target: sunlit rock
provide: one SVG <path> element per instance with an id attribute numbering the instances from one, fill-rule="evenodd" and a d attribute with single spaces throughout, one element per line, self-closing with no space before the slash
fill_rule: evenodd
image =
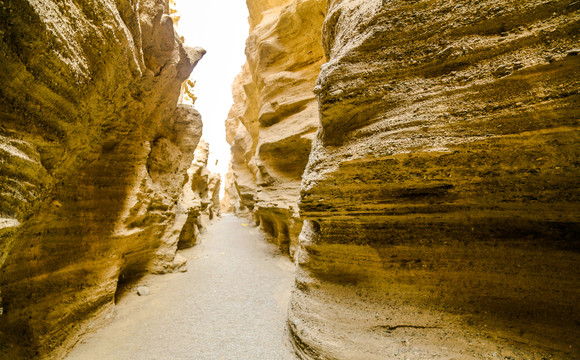
<path id="1" fill-rule="evenodd" d="M 69 0 L 15 0 L 0 4 L 0 267 L 1 314 L 0 319 L 0 357 L 10 359 L 58 357 L 75 341 L 91 319 L 100 319 L 99 314 L 110 313 L 117 296 L 125 284 L 152 267 L 184 268 L 183 260 L 175 256 L 179 234 L 187 216 L 182 191 L 201 132 L 201 118 L 194 109 L 186 105 L 177 105 L 182 85 L 205 52 L 199 48 L 185 48 L 175 31 L 164 0 L 127 1 L 121 0 L 73 1 Z"/>
<path id="2" fill-rule="evenodd" d="M 579 104 L 578 85 L 580 58 L 568 52 L 577 47 L 579 16 L 578 3 L 530 1 L 524 2 L 392 1 L 351 0 L 330 2 L 322 34 L 326 58 L 315 88 L 319 100 L 320 124 L 302 181 L 300 214 L 305 223 L 300 238 L 301 248 L 296 257 L 299 269 L 288 322 L 298 351 L 305 358 L 344 359 L 523 358 L 573 358 L 578 355 L 580 262 L 579 249 Z"/>
<path id="3" fill-rule="evenodd" d="M 307 163 L 312 140 L 318 124 L 318 108 L 315 96 L 312 90 L 324 59 L 320 37 L 326 2 L 320 0 L 278 1 L 248 1 L 251 31 L 246 44 L 247 62 L 233 84 L 234 104 L 226 121 L 227 138 L 232 150 L 230 173 L 226 178 L 227 207 L 239 214 L 250 214 L 282 249 L 292 255 L 297 247 L 297 239 L 302 223 L 299 217 L 297 204 L 301 176 Z"/>

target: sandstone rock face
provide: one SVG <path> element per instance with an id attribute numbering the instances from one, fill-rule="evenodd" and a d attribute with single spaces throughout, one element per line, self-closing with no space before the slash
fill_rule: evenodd
<path id="1" fill-rule="evenodd" d="M 67 0 L 16 0 L 0 4 L 0 283 L 2 313 L 0 317 L 0 357 L 13 359 L 48 356 L 68 339 L 72 342 L 84 325 L 84 321 L 112 308 L 118 289 L 127 281 L 148 269 L 170 271 L 183 269 L 183 259 L 175 255 L 180 234 L 191 213 L 184 187 L 202 127 L 199 114 L 190 106 L 177 104 L 182 85 L 205 52 L 201 49 L 185 48 L 174 30 L 167 2 L 163 0 L 130 1 L 122 0 L 75 1 Z"/>
<path id="2" fill-rule="evenodd" d="M 208 196 L 210 199 L 210 203 L 208 207 L 208 213 L 211 219 L 215 216 L 221 216 L 221 203 L 220 196 L 221 182 L 221 178 L 220 174 L 212 173 L 209 178 L 208 189 Z"/>
<path id="3" fill-rule="evenodd" d="M 315 88 L 319 100 L 320 125 L 302 182 L 300 214 L 305 223 L 300 238 L 298 285 L 292 299 L 289 323 L 296 347 L 304 358 L 363 359 L 407 358 L 412 359 L 453 358 L 576 358 L 580 353 L 577 340 L 580 336 L 579 207 L 579 99 L 580 59 L 573 50 L 578 44 L 580 4 L 573 1 L 400 1 L 336 0 L 329 3 L 322 35 L 326 58 Z"/>
<path id="4" fill-rule="evenodd" d="M 231 208 L 238 213 L 252 213 L 265 231 L 285 250 L 292 254 L 297 246 L 297 238 L 302 225 L 297 212 L 297 204 L 301 177 L 307 162 L 311 144 L 318 123 L 316 99 L 312 90 L 321 65 L 324 61 L 323 49 L 320 43 L 320 33 L 324 16 L 325 2 L 321 0 L 304 0 L 286 1 L 275 0 L 271 1 L 248 1 L 251 32 L 246 43 L 247 62 L 233 84 L 234 104 L 226 121 L 227 138 L 232 150 L 230 173 L 226 178 L 227 208 Z"/>
<path id="5" fill-rule="evenodd" d="M 177 271 L 186 271 L 186 262 L 182 256 L 176 255 L 176 251 L 190 247 L 199 243 L 199 234 L 202 227 L 202 218 L 210 215 L 211 196 L 209 192 L 209 186 L 211 185 L 210 174 L 207 168 L 207 162 L 209 151 L 209 145 L 203 140 L 199 140 L 199 135 L 196 140 L 197 147 L 188 149 L 187 164 L 179 171 L 171 171 L 173 179 L 167 182 L 167 186 L 180 186 L 179 196 L 173 197 L 173 201 L 177 200 L 175 206 L 171 207 L 169 213 L 174 215 L 172 223 L 167 226 L 161 240 L 161 245 L 158 249 L 149 270 L 154 273 L 160 274 Z M 171 167 L 179 157 L 173 154 L 165 153 L 158 159 L 162 159 Z M 183 129 L 178 133 L 183 135 Z M 197 132 L 201 134 L 201 129 Z"/>
<path id="6" fill-rule="evenodd" d="M 195 150 L 194 155 L 194 160 L 187 172 L 188 176 L 188 180 L 184 186 L 183 194 L 186 194 L 187 204 L 184 204 L 184 208 L 189 210 L 186 214 L 185 223 L 181 226 L 182 230 L 178 234 L 177 248 L 182 249 L 190 247 L 199 243 L 199 234 L 206 226 L 208 221 L 219 215 L 219 201 L 220 179 L 219 174 L 211 174 L 207 168 L 209 152 L 209 144 L 202 139 Z M 171 246 L 169 253 L 174 253 L 174 248 Z"/>

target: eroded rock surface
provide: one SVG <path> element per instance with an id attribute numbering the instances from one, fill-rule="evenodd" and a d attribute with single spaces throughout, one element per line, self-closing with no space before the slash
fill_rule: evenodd
<path id="1" fill-rule="evenodd" d="M 199 233 L 207 227 L 208 221 L 220 215 L 219 204 L 220 178 L 219 174 L 213 174 L 207 169 L 207 165 L 209 153 L 209 144 L 202 139 L 195 150 L 193 162 L 188 170 L 188 180 L 184 187 L 183 191 L 187 196 L 187 204 L 183 207 L 188 210 L 187 216 L 181 230 L 178 234 L 178 239 L 177 246 L 179 250 L 190 247 L 199 243 Z"/>
<path id="2" fill-rule="evenodd" d="M 320 37 L 325 5 L 323 0 L 279 0 L 275 1 L 248 1 L 251 31 L 246 44 L 247 62 L 233 84 L 234 104 L 226 122 L 227 138 L 232 150 L 230 173 L 226 178 L 226 189 L 228 200 L 226 207 L 240 214 L 252 214 L 260 225 L 284 251 L 294 253 L 302 223 L 298 215 L 297 204 L 301 177 L 307 162 L 312 140 L 318 123 L 316 98 L 312 92 L 320 67 L 324 60 Z"/>
<path id="3" fill-rule="evenodd" d="M 158 249 L 149 270 L 154 273 L 160 274 L 177 271 L 186 271 L 186 260 L 175 251 L 191 247 L 199 243 L 199 234 L 207 225 L 208 221 L 219 214 L 215 209 L 215 202 L 219 203 L 220 175 L 210 173 L 207 166 L 210 145 L 201 138 L 195 149 L 190 148 L 187 154 L 192 154 L 193 161 L 188 161 L 189 167 L 184 167 L 182 171 L 173 173 L 181 175 L 181 179 L 175 179 L 167 184 L 181 185 L 181 190 L 174 208 L 170 211 L 174 216 L 173 223 L 167 227 L 161 239 L 161 245 Z M 176 157 L 170 154 L 166 154 L 161 158 L 173 165 Z M 185 172 L 187 176 L 183 176 Z"/>
<path id="4" fill-rule="evenodd" d="M 442 1 L 395 1 L 339 0 L 330 2 L 322 34 L 326 58 L 315 88 L 320 106 L 320 124 L 302 183 L 300 213 L 305 222 L 300 238 L 298 285 L 292 300 L 289 323 L 298 350 L 304 358 L 368 359 L 499 358 L 578 358 L 580 274 L 579 235 L 579 81 L 580 59 L 572 50 L 577 47 L 580 22 L 578 1 Z"/>
<path id="5" fill-rule="evenodd" d="M 120 285 L 148 269 L 178 270 L 183 268 L 183 259 L 175 256 L 179 236 L 189 213 L 183 188 L 201 133 L 201 117 L 190 105 L 177 105 L 182 85 L 205 52 L 202 48 L 185 48 L 174 30 L 166 0 L 129 1 L 125 0 L 105 0 L 89 1 L 17 0 L 0 3 L 0 285 L 3 313 L 0 317 L 0 357 L 13 359 L 58 356 L 53 350 L 75 340 L 89 319 L 102 312 L 110 312 Z"/>

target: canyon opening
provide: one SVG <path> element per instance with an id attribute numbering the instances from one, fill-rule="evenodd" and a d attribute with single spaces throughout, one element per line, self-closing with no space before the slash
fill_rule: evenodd
<path id="1" fill-rule="evenodd" d="M 259 0 L 208 2 L 180 0 L 0 0 L 0 359 L 122 360 L 127 359 L 410 359 L 580 359 L 580 146 L 580 2 L 576 0 L 449 0 Z"/>

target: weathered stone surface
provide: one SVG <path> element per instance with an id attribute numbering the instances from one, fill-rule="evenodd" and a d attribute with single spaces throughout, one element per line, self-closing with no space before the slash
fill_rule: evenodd
<path id="1" fill-rule="evenodd" d="M 139 205 L 142 209 L 149 209 L 158 210 L 167 208 L 172 216 L 172 222 L 167 224 L 161 238 L 160 244 L 149 270 L 154 273 L 165 273 L 186 270 L 186 263 L 183 258 L 175 256 L 177 250 L 192 246 L 198 242 L 197 234 L 190 224 L 195 223 L 202 210 L 202 204 L 197 193 L 192 188 L 193 179 L 192 174 L 203 159 L 198 159 L 201 155 L 195 150 L 202 144 L 207 145 L 200 140 L 201 128 L 200 115 L 192 108 L 187 106 L 190 112 L 196 116 L 200 126 L 196 129 L 189 129 L 182 125 L 177 127 L 175 132 L 183 142 L 189 146 L 180 153 L 172 152 L 170 147 L 166 146 L 166 141 L 158 141 L 157 148 L 161 149 L 158 153 L 153 149 L 149 155 L 148 170 L 151 177 L 164 184 L 164 188 L 173 188 L 176 194 L 164 202 L 153 203 L 147 206 Z M 177 111 L 187 108 L 180 104 Z M 163 171 L 159 173 L 156 169 L 160 167 Z M 194 134 L 198 134 L 193 143 Z M 149 188 L 143 193 L 150 193 Z M 131 208 L 135 212 L 135 205 Z"/>
<path id="2" fill-rule="evenodd" d="M 210 218 L 214 218 L 216 216 L 220 216 L 221 214 L 220 187 L 221 188 L 221 175 L 213 172 L 210 176 L 208 186 L 208 195 L 210 199 L 210 204 L 208 207 L 208 211 Z"/>
<path id="3" fill-rule="evenodd" d="M 246 44 L 247 62 L 233 84 L 234 104 L 226 121 L 227 138 L 232 150 L 231 174 L 226 180 L 229 208 L 240 214 L 251 213 L 266 232 L 287 252 L 293 254 L 302 223 L 297 212 L 297 204 L 301 176 L 307 163 L 312 139 L 318 123 L 316 99 L 312 89 L 324 58 L 320 37 L 325 5 L 323 0 L 305 0 L 279 1 L 248 1 L 251 31 Z"/>
<path id="4" fill-rule="evenodd" d="M 194 159 L 190 167 L 187 171 L 188 177 L 186 182 L 183 187 L 184 201 L 181 205 L 184 217 L 184 222 L 181 226 L 181 231 L 177 233 L 169 248 L 165 251 L 170 254 L 175 253 L 175 247 L 181 250 L 198 244 L 200 240 L 198 236 L 203 229 L 207 226 L 207 222 L 215 216 L 219 216 L 219 202 L 220 180 L 219 174 L 211 174 L 207 168 L 209 152 L 209 144 L 202 139 L 195 150 L 194 155 Z M 166 272 L 165 265 L 161 264 L 161 268 L 154 270 L 154 272 Z M 183 270 L 183 268 L 178 267 L 174 270 Z M 160 250 L 164 250 L 163 246 Z"/>
<path id="5" fill-rule="evenodd" d="M 574 358 L 580 354 L 577 340 L 580 336 L 579 207 L 579 57 L 567 54 L 577 46 L 580 23 L 579 2 L 570 1 L 374 1 L 330 1 L 323 31 L 323 41 L 328 62 L 323 66 L 315 88 L 320 106 L 320 125 L 302 182 L 300 213 L 305 222 L 302 232 L 297 287 L 292 300 L 289 325 L 297 348 L 305 358 L 382 359 L 396 355 L 408 359 L 457 358 Z"/>
<path id="6" fill-rule="evenodd" d="M 182 189 L 201 131 L 201 118 L 194 109 L 185 105 L 176 106 L 183 82 L 204 53 L 203 49 L 186 49 L 174 30 L 166 0 L 146 0 L 138 2 L 123 0 L 74 1 L 68 0 L 16 0 L 0 2 L 0 285 L 3 313 L 0 317 L 0 357 L 14 359 L 48 356 L 68 340 L 73 342 L 84 326 L 82 322 L 112 308 L 116 293 L 126 281 L 155 265 L 181 263 L 175 256 L 176 245 L 162 256 L 157 252 L 179 235 L 184 216 L 179 207 L 183 199 Z"/>
<path id="7" fill-rule="evenodd" d="M 141 286 L 137 288 L 137 294 L 140 296 L 146 296 L 150 295 L 150 289 L 148 287 L 144 286 Z"/>

